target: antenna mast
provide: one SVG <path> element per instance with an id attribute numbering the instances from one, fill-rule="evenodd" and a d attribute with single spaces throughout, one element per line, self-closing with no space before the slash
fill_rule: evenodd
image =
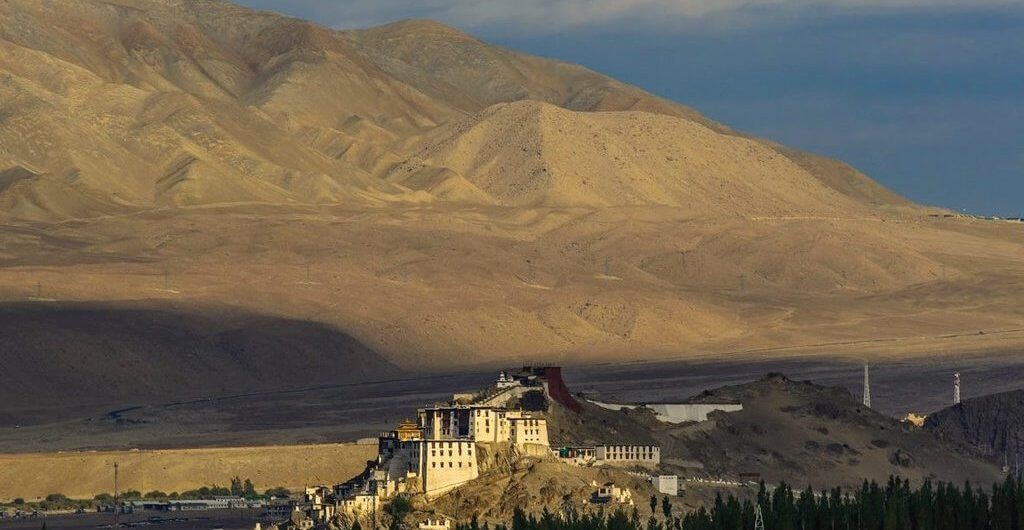
<path id="1" fill-rule="evenodd" d="M 762 510 L 759 502 L 755 504 L 755 519 L 754 530 L 765 530 L 765 525 Z"/>

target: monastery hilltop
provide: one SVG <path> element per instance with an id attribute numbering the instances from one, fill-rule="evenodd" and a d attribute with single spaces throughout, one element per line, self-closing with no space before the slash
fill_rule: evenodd
<path id="1" fill-rule="evenodd" d="M 502 372 L 494 384 L 483 392 L 454 394 L 450 402 L 428 406 L 418 410 L 416 422 L 408 418 L 392 430 L 379 434 L 378 457 L 369 463 L 362 474 L 342 484 L 307 488 L 304 506 L 294 505 L 291 523 L 301 527 L 329 521 L 338 516 L 353 520 L 374 518 L 385 502 L 399 494 L 420 495 L 429 500 L 475 479 L 483 472 L 523 458 L 554 460 L 580 466 L 608 465 L 653 470 L 660 462 L 660 448 L 656 445 L 640 445 L 609 442 L 586 447 L 551 447 L 548 430 L 549 407 L 560 407 L 570 414 L 579 414 L 584 408 L 570 393 L 563 382 L 560 367 L 525 367 L 515 375 Z"/>

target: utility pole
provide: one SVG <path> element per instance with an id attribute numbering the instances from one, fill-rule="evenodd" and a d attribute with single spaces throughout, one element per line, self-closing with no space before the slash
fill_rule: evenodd
<path id="1" fill-rule="evenodd" d="M 961 377 L 959 371 L 954 374 L 954 388 L 953 401 L 954 405 L 959 405 L 961 402 Z"/>
<path id="2" fill-rule="evenodd" d="M 1012 468 L 1010 467 L 1009 460 L 1009 435 L 1008 431 L 1004 431 L 1004 444 L 1003 442 L 1004 461 L 1001 470 L 1004 474 L 1009 474 Z"/>
<path id="3" fill-rule="evenodd" d="M 755 504 L 755 519 L 754 530 L 766 530 L 762 510 L 759 502 Z"/>
<path id="4" fill-rule="evenodd" d="M 1014 436 L 1014 474 L 1017 478 L 1019 481 L 1021 477 L 1021 443 L 1020 438 Z"/>
<path id="5" fill-rule="evenodd" d="M 868 408 L 871 408 L 870 378 L 869 371 L 869 366 L 866 362 L 864 365 L 863 390 L 863 405 Z"/>
<path id="6" fill-rule="evenodd" d="M 119 514 L 118 491 L 118 482 L 119 464 L 115 461 L 114 466 L 114 496 L 113 494 L 114 523 L 113 528 L 116 530 L 119 528 Z"/>

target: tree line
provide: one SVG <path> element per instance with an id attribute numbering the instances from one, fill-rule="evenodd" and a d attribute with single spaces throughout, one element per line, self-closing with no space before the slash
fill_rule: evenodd
<path id="1" fill-rule="evenodd" d="M 568 504 L 559 514 L 545 510 L 537 516 L 516 508 L 510 522 L 496 525 L 493 530 L 750 530 L 755 528 L 756 506 L 760 508 L 766 530 L 1024 530 L 1024 480 L 1012 476 L 990 488 L 976 488 L 968 482 L 961 486 L 949 483 L 925 481 L 917 488 L 912 488 L 908 480 L 892 477 L 883 485 L 866 480 L 858 490 L 845 492 L 838 488 L 817 492 L 811 489 L 797 491 L 784 483 L 770 490 L 762 482 L 756 495 L 741 500 L 732 494 L 724 498 L 719 494 L 711 505 L 683 514 L 675 514 L 668 497 L 650 499 L 651 515 L 647 520 L 642 520 L 636 508 L 628 511 L 619 506 L 613 510 L 579 513 Z M 487 523 L 480 525 L 474 520 L 456 525 L 456 530 L 491 530 Z"/>
<path id="2" fill-rule="evenodd" d="M 120 492 L 117 497 L 117 503 L 142 500 L 166 501 L 181 500 L 207 500 L 219 497 L 240 497 L 252 500 L 275 497 L 288 497 L 292 492 L 281 486 L 267 489 L 261 495 L 249 478 L 243 480 L 239 477 L 235 477 L 230 480 L 229 486 L 205 486 L 191 490 L 167 493 L 160 490 L 154 490 L 144 493 L 131 489 Z M 84 499 L 72 499 L 61 493 L 51 493 L 40 501 L 29 502 L 19 496 L 10 503 L 15 509 L 37 509 L 45 511 L 76 509 L 83 510 L 112 505 L 116 501 L 111 493 L 101 493 L 88 500 Z"/>

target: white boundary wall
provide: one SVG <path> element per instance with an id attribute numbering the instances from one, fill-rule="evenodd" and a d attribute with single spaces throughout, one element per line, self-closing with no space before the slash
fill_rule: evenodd
<path id="1" fill-rule="evenodd" d="M 658 420 L 669 423 L 698 422 L 707 421 L 709 414 L 714 411 L 735 412 L 743 410 L 743 405 L 739 403 L 707 404 L 687 404 L 683 403 L 677 404 L 664 403 L 652 404 L 619 404 L 594 401 L 589 402 L 601 407 L 612 410 L 632 409 L 642 407 L 652 410 L 655 414 Z"/>

